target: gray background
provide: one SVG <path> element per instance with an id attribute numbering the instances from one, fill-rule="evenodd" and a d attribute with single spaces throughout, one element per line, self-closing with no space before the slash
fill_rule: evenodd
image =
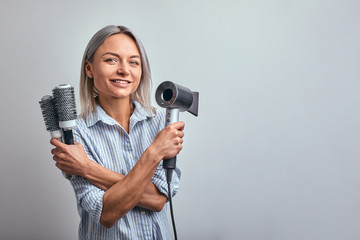
<path id="1" fill-rule="evenodd" d="M 96 31 L 109 24 L 125 25 L 134 30 L 143 42 L 148 53 L 153 73 L 154 87 L 167 79 L 200 92 L 200 114 L 198 118 L 184 113 L 179 117 L 187 123 L 184 147 L 178 161 L 183 171 L 181 189 L 174 201 L 179 239 L 311 240 L 360 239 L 360 130 L 359 126 L 360 5 L 359 0 L 309 0 L 297 1 L 285 0 L 159 1 L 26 1 L 2 0 L 0 4 L 0 20 L 1 42 L 0 48 L 1 88 L 0 100 L 2 113 L 1 123 L 0 180 L 0 239 L 76 239 L 79 219 L 72 188 L 55 167 L 50 152 L 49 135 L 45 129 L 38 102 L 43 95 L 50 94 L 55 84 L 68 83 L 78 88 L 81 58 L 87 42 Z"/>

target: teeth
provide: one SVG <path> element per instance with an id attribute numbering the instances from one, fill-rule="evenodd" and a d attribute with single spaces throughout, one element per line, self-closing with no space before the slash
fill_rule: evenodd
<path id="1" fill-rule="evenodd" d="M 127 81 L 119 80 L 115 80 L 112 82 L 119 83 L 129 83 Z"/>

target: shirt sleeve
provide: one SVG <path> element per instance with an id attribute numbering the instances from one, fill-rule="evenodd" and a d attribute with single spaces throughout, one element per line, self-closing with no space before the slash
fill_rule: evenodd
<path id="1" fill-rule="evenodd" d="M 94 185 L 88 180 L 80 176 L 72 176 L 71 181 L 72 186 L 73 186 L 77 202 L 79 207 L 86 211 L 96 222 L 100 222 L 101 215 L 103 206 L 103 198 L 105 191 L 99 188 Z M 75 141 L 82 144 L 89 158 L 94 161 L 94 159 L 86 143 L 77 130 L 75 128 L 74 133 L 74 137 Z"/>
<path id="2" fill-rule="evenodd" d="M 166 178 L 166 171 L 167 170 L 163 169 L 162 161 L 158 166 L 151 180 L 154 185 L 158 188 L 160 192 L 167 196 L 169 199 L 168 190 L 168 186 Z M 173 172 L 172 179 L 170 186 L 171 186 L 171 195 L 173 198 L 176 194 L 179 188 L 180 179 L 181 175 L 181 171 L 179 167 L 177 166 Z"/>
<path id="3" fill-rule="evenodd" d="M 92 184 L 86 179 L 82 177 L 78 176 L 73 176 L 71 179 L 71 183 L 74 189 L 78 206 L 79 206 L 84 210 L 89 213 L 89 214 L 96 222 L 100 223 L 100 219 L 102 211 L 103 205 L 103 197 L 105 192 Z"/>

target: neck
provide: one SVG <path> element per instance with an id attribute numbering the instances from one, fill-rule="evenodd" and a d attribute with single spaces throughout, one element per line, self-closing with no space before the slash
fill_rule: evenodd
<path id="1" fill-rule="evenodd" d="M 128 134 L 129 132 L 129 128 L 130 118 L 132 114 L 133 110 L 133 107 L 131 101 L 130 103 L 130 98 L 118 99 L 107 99 L 101 98 L 99 95 L 99 102 L 100 106 L 104 109 L 104 111 L 121 125 Z"/>

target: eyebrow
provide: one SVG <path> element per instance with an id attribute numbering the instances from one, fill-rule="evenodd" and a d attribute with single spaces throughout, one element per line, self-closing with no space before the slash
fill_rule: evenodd
<path id="1" fill-rule="evenodd" d="M 118 53 L 111 52 L 107 52 L 101 55 L 104 56 L 108 54 L 115 56 L 119 58 L 120 58 L 120 55 L 116 54 Z M 140 60 L 140 56 L 138 55 L 133 55 L 129 57 L 132 58 L 139 58 Z"/>

